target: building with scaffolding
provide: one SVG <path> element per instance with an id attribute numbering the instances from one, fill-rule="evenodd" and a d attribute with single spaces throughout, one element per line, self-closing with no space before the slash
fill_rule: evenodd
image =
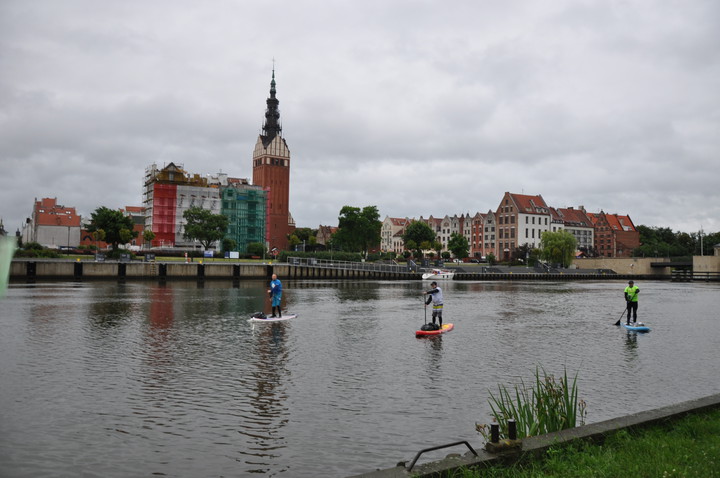
<path id="1" fill-rule="evenodd" d="M 247 181 L 229 178 L 227 182 L 227 186 L 220 189 L 221 203 L 221 213 L 229 219 L 226 238 L 234 240 L 236 251 L 247 252 L 247 248 L 250 243 L 261 243 L 265 247 L 267 204 L 267 191 L 261 187 L 249 185 Z"/>
<path id="2" fill-rule="evenodd" d="M 201 247 L 199 242 L 185 239 L 184 212 L 193 207 L 198 207 L 209 211 L 214 214 L 222 214 L 227 216 L 230 222 L 226 237 L 235 241 L 237 250 L 245 252 L 248 242 L 264 242 L 265 227 L 266 193 L 261 187 L 249 185 L 247 179 L 229 178 L 225 173 L 203 176 L 186 172 L 182 165 L 171 163 L 160 169 L 154 163 L 145 170 L 143 197 L 143 205 L 145 209 L 145 229 L 153 232 L 155 236 L 151 247 L 194 249 Z"/>

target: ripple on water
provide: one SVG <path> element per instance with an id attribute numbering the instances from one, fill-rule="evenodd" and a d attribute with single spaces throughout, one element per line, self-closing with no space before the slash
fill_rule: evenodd
<path id="1" fill-rule="evenodd" d="M 456 323 L 454 332 L 430 339 L 416 339 L 413 332 L 428 319 L 417 282 L 285 282 L 285 303 L 299 318 L 282 323 L 253 325 L 246 320 L 250 313 L 269 308 L 263 283 L 244 283 L 238 286 L 184 284 L 156 285 L 84 284 L 12 285 L 0 311 L 0 405 L 4 411 L 0 449 L 14 449 L 13 455 L 0 454 L 0 465 L 11 472 L 32 469 L 33 474 L 57 473 L 126 476 L 152 473 L 173 476 L 237 476 L 252 473 L 274 476 L 345 476 L 391 466 L 428 446 L 463 439 L 479 444 L 474 422 L 489 422 L 488 396 L 499 386 L 532 381 L 537 366 L 553 374 L 578 374 L 579 395 L 588 403 L 588 421 L 593 422 L 719 392 L 716 358 L 720 337 L 716 315 L 720 301 L 718 284 L 642 283 L 641 317 L 654 331 L 641 335 L 612 326 L 623 311 L 622 282 L 538 283 L 449 282 L 445 285 L 445 322 Z"/>

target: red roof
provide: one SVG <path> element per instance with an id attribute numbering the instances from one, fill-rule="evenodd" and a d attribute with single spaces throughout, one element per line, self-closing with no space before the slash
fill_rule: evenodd
<path id="1" fill-rule="evenodd" d="M 581 209 L 569 208 L 559 208 L 557 211 L 565 223 L 576 226 L 587 227 L 592 227 L 593 223 L 592 219 Z"/>
<path id="2" fill-rule="evenodd" d="M 546 214 L 550 212 L 548 207 L 541 195 L 534 196 L 510 193 L 510 196 L 518 208 L 518 213 L 526 213 L 535 214 L 539 213 Z M 545 209 L 541 211 L 539 208 Z"/>
<path id="3" fill-rule="evenodd" d="M 57 204 L 56 198 L 44 198 L 35 202 L 35 221 L 37 225 L 49 226 L 80 227 L 80 216 L 78 216 L 74 207 L 67 207 Z"/>
<path id="4" fill-rule="evenodd" d="M 389 217 L 389 218 L 391 222 L 394 226 L 404 226 L 408 225 L 410 221 L 408 219 L 402 218 L 397 218 Z"/>

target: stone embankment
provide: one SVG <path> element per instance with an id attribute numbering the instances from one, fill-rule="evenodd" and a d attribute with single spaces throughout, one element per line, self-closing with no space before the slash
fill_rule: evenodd
<path id="1" fill-rule="evenodd" d="M 452 476 L 453 472 L 463 467 L 471 467 L 480 468 L 496 464 L 512 463 L 525 454 L 539 455 L 552 446 L 580 439 L 586 439 L 602 442 L 606 436 L 627 428 L 640 428 L 676 419 L 700 411 L 720 408 L 720 393 L 706 397 L 652 410 L 539 436 L 527 438 L 503 447 L 502 440 L 498 445 L 476 444 L 477 448 L 473 448 L 472 443 L 458 442 L 452 445 L 464 444 L 472 450 L 463 454 L 455 453 L 442 460 L 417 465 L 419 452 L 411 462 L 399 462 L 396 467 L 355 475 L 349 478 L 392 478 Z M 443 446 L 434 446 L 427 449 L 437 449 Z"/>
<path id="2" fill-rule="evenodd" d="M 320 267 L 304 264 L 266 263 L 192 262 L 141 262 L 133 261 L 123 262 L 109 261 L 105 262 L 54 260 L 14 260 L 9 271 L 11 279 L 28 281 L 45 280 L 118 280 L 122 281 L 149 280 L 159 281 L 182 280 L 204 281 L 209 280 L 267 280 L 274 273 L 283 278 L 292 279 L 339 279 L 356 280 L 371 279 L 394 280 L 407 280 L 420 279 L 421 274 L 400 268 L 385 269 L 369 267 L 358 268 L 328 267 Z"/>
<path id="3" fill-rule="evenodd" d="M 192 262 L 176 262 L 105 261 L 54 259 L 17 259 L 12 262 L 10 271 L 11 279 L 28 281 L 43 280 L 154 280 L 158 281 L 177 280 L 233 280 L 268 280 L 273 273 L 287 279 L 394 280 L 420 280 L 423 269 L 411 269 L 403 264 L 345 262 L 310 259 L 289 258 L 287 262 L 229 262 L 211 259 Z M 625 280 L 632 279 L 655 280 L 720 280 L 720 272 L 694 272 L 690 269 L 673 270 L 668 263 L 636 259 L 592 260 L 586 259 L 571 268 L 539 268 L 487 266 L 460 264 L 446 265 L 445 268 L 456 271 L 452 280 L 465 281 L 557 281 L 580 280 Z"/>

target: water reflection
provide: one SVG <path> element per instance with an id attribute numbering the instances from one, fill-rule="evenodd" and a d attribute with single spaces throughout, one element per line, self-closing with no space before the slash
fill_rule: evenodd
<path id="1" fill-rule="evenodd" d="M 37 476 L 61 462 L 69 465 L 57 474 L 204 476 L 284 475 L 291 476 L 346 476 L 392 465 L 429 445 L 476 438 L 474 423 L 488 417 L 487 393 L 502 385 L 531 381 L 537 364 L 552 374 L 578 372 L 581 398 L 588 402 L 589 423 L 718 392 L 719 379 L 715 355 L 720 343 L 720 323 L 714 318 L 720 305 L 720 284 L 644 284 L 643 320 L 653 331 L 642 335 L 616 328 L 617 283 L 464 283 L 451 281 L 444 285 L 446 321 L 456 324 L 451 333 L 419 339 L 413 333 L 423 324 L 422 282 L 283 281 L 285 306 L 300 316 L 285 323 L 250 324 L 247 319 L 253 311 L 269 310 L 266 281 L 206 282 L 202 288 L 193 282 L 164 284 L 112 283 L 60 284 L 11 287 L 0 311 L 0 403 L 3 413 L 0 449 L 15 449 L 15 458 L 0 454 L 0 468 Z"/>
<path id="2" fill-rule="evenodd" d="M 287 393 L 284 382 L 289 379 L 290 373 L 288 369 L 289 353 L 286 344 L 286 335 L 290 326 L 287 322 L 253 324 L 253 333 L 258 340 L 254 344 L 248 371 L 250 392 L 247 404 L 252 412 L 245 415 L 244 422 L 237 432 L 247 439 L 247 448 L 239 451 L 245 463 L 251 467 L 247 471 L 253 473 L 266 473 L 271 469 L 278 456 L 278 450 L 285 448 L 286 438 L 281 432 L 288 420 Z"/>

